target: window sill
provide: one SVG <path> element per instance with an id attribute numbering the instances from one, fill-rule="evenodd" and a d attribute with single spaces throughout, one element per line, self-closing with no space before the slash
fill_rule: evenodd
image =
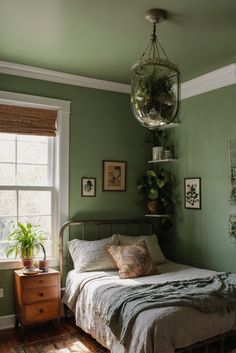
<path id="1" fill-rule="evenodd" d="M 19 260 L 15 260 L 15 259 L 13 260 L 4 260 L 0 261 L 0 270 L 6 270 L 17 269 L 21 269 L 22 267 L 21 262 Z M 59 266 L 59 260 L 55 258 L 49 258 L 49 266 L 52 267 Z"/>

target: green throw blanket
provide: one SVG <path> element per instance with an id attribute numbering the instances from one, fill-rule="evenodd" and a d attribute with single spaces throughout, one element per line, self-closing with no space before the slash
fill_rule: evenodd
<path id="1" fill-rule="evenodd" d="M 223 314 L 231 311 L 236 308 L 236 274 L 226 273 L 220 273 L 208 278 L 196 279 L 170 282 L 155 284 L 149 284 L 134 286 L 115 286 L 114 284 L 109 286 L 103 286 L 97 289 L 96 298 L 97 307 L 100 315 L 116 337 L 121 343 L 125 344 L 127 336 L 130 334 L 134 323 L 139 313 L 148 309 L 175 306 L 186 306 L 195 308 L 206 313 L 216 313 Z"/>

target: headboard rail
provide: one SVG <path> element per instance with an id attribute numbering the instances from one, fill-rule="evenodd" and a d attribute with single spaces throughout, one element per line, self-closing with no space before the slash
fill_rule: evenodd
<path id="1" fill-rule="evenodd" d="M 109 220 L 70 220 L 64 223 L 60 230 L 59 237 L 59 264 L 61 276 L 62 276 L 63 272 L 64 249 L 64 234 L 67 229 L 70 229 L 71 226 L 78 226 L 82 227 L 82 238 L 84 239 L 86 238 L 85 227 L 91 225 L 95 225 L 97 228 L 99 234 L 100 228 L 100 227 L 104 225 L 108 225 L 110 229 L 109 233 L 110 233 L 111 236 L 113 233 L 113 225 L 125 225 L 128 232 L 128 226 L 133 224 L 134 225 L 145 225 L 147 230 L 148 230 L 149 235 L 153 233 L 153 225 L 150 221 L 149 219 L 113 219 Z"/>

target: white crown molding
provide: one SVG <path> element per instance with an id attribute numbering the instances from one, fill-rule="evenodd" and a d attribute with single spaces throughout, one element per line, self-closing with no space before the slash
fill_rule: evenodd
<path id="1" fill-rule="evenodd" d="M 112 91 L 123 93 L 130 93 L 130 85 L 108 81 L 91 78 L 82 76 L 65 73 L 57 71 L 44 69 L 37 67 L 13 63 L 4 61 L 0 61 L 0 73 L 13 75 L 20 76 L 42 80 L 60 83 L 91 88 L 103 90 Z"/>
<path id="2" fill-rule="evenodd" d="M 5 316 L 0 316 L 0 330 L 4 330 L 6 329 L 13 328 L 15 325 L 15 315 L 9 315 Z"/>
<path id="3" fill-rule="evenodd" d="M 234 63 L 221 68 L 200 76 L 191 80 L 182 83 L 181 88 L 181 100 L 201 94 L 207 92 L 227 86 L 231 85 L 236 84 L 236 63 Z"/>
<path id="4" fill-rule="evenodd" d="M 66 84 L 91 88 L 124 93 L 130 94 L 130 86 L 131 85 L 102 80 L 64 73 L 56 71 L 43 69 L 41 68 L 1 61 L 0 62 L 0 73 L 1 73 L 31 78 Z M 221 68 L 200 76 L 191 80 L 185 82 L 181 84 L 181 100 L 220 88 L 234 84 L 236 84 L 236 63 L 234 63 Z"/>

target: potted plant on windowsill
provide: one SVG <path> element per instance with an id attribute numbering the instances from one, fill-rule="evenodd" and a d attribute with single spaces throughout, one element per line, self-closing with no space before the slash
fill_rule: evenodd
<path id="1" fill-rule="evenodd" d="M 34 256 L 38 253 L 40 249 L 44 244 L 46 240 L 46 234 L 40 230 L 38 226 L 33 226 L 30 222 L 25 225 L 21 223 L 17 223 L 17 224 L 8 238 L 9 240 L 9 244 L 7 250 L 7 256 L 8 256 L 14 253 L 15 257 L 20 256 L 24 267 L 23 270 L 24 273 L 30 272 L 30 273 L 35 271 L 34 264 Z"/>
<path id="2" fill-rule="evenodd" d="M 173 213 L 173 203 L 171 197 L 171 188 L 172 190 L 171 176 L 169 172 L 163 169 L 156 172 L 150 168 L 141 179 L 138 181 L 138 185 L 137 189 L 139 194 L 138 202 L 147 209 L 150 214 L 156 214 Z"/>
<path id="3" fill-rule="evenodd" d="M 39 260 L 39 270 L 41 270 L 43 272 L 48 272 L 49 264 L 49 260 L 46 259 L 46 251 L 44 245 L 41 243 L 40 245 L 42 249 L 43 253 L 43 260 Z"/>

